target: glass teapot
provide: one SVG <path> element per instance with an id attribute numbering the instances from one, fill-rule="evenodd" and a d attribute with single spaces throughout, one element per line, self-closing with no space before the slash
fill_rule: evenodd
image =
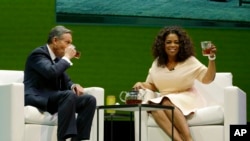
<path id="1" fill-rule="evenodd" d="M 137 90 L 133 89 L 130 91 L 123 91 L 121 92 L 119 97 L 121 101 L 127 104 L 138 104 L 142 103 L 144 95 L 143 93 Z"/>

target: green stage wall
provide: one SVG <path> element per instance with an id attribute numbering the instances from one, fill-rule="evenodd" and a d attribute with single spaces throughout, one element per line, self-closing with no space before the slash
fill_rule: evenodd
<path id="1" fill-rule="evenodd" d="M 148 69 L 152 63 L 151 48 L 152 43 L 155 36 L 161 27 L 116 26 L 94 25 L 72 24 L 62 24 L 73 30 L 73 41 L 77 48 L 83 53 L 79 60 L 73 60 L 74 65 L 68 71 L 72 79 L 86 87 L 95 86 L 99 86 L 105 88 L 105 96 L 110 95 L 116 95 L 117 100 L 120 92 L 124 90 L 130 90 L 134 83 L 138 81 L 144 81 L 147 74 Z M 1 11 L 0 16 L 1 34 L 0 39 L 1 43 L 0 52 L 0 69 L 17 70 L 23 70 L 26 57 L 33 48 L 45 44 L 49 30 L 57 24 L 55 20 L 55 4 L 54 0 L 40 0 L 36 1 L 32 0 L 2 0 L 0 6 Z M 248 53 L 249 48 L 250 30 L 242 29 L 208 28 L 186 28 L 192 37 L 196 47 L 197 52 L 197 56 L 203 63 L 207 64 L 208 58 L 201 56 L 200 44 L 198 43 L 202 40 L 212 40 L 216 45 L 218 50 L 216 62 L 217 62 L 217 72 L 232 72 L 234 80 L 233 83 L 247 93 L 250 92 L 249 82 L 250 78 L 248 67 L 250 66 L 250 56 Z M 248 121 L 250 121 L 250 116 L 248 112 Z"/>

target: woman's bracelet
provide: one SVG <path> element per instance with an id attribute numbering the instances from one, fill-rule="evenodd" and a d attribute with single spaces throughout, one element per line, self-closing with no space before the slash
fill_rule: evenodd
<path id="1" fill-rule="evenodd" d="M 212 56 L 214 57 L 208 56 L 209 61 L 210 59 L 211 61 L 216 59 L 216 55 Z"/>

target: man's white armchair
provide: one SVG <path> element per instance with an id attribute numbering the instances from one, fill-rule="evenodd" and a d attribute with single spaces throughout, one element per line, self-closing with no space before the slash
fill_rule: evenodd
<path id="1" fill-rule="evenodd" d="M 188 119 L 187 121 L 189 125 L 194 141 L 229 141 L 230 135 L 230 125 L 238 124 L 239 125 L 243 125 L 247 124 L 246 117 L 246 93 L 239 88 L 233 85 L 232 73 L 227 72 L 221 73 L 216 73 L 216 77 L 214 81 L 210 84 L 206 85 L 201 83 L 197 81 L 195 83 L 195 88 L 202 93 L 204 97 L 207 101 L 207 106 L 201 109 L 198 109 L 192 118 Z M 141 141 L 170 141 L 172 137 L 168 137 L 158 126 L 150 114 L 145 113 L 147 112 L 142 112 L 141 119 Z M 138 141 L 139 133 L 139 116 L 137 111 L 135 114 L 135 140 Z"/>
<path id="2" fill-rule="evenodd" d="M 57 141 L 57 114 L 52 115 L 47 112 L 43 112 L 32 106 L 24 106 L 24 94 L 23 75 L 23 71 L 15 70 L 0 70 L 0 110 L 1 116 L 0 125 L 0 141 Z M 100 87 L 90 87 L 84 89 L 84 91 L 95 96 L 97 100 L 97 105 L 104 105 L 104 89 Z M 103 141 L 104 115 L 103 111 L 100 111 L 99 119 L 99 137 L 100 141 Z M 96 141 L 97 131 L 97 118 L 95 113 L 92 126 L 91 132 L 91 136 L 90 141 Z"/>

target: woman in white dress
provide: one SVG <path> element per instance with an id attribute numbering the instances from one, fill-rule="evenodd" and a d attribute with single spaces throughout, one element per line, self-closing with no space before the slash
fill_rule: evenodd
<path id="1" fill-rule="evenodd" d="M 197 80 L 205 84 L 209 84 L 214 80 L 216 71 L 215 58 L 216 48 L 212 43 L 212 49 L 208 58 L 208 66 L 203 65 L 195 56 L 194 47 L 191 39 L 187 33 L 183 28 L 176 26 L 170 26 L 162 29 L 156 37 L 155 41 L 152 47 L 152 49 L 154 60 L 148 74 L 147 78 L 145 82 L 138 82 L 132 87 L 137 90 L 142 89 L 149 89 L 155 92 L 159 92 L 161 96 L 157 98 L 150 99 L 148 103 L 152 104 L 171 105 L 176 107 L 174 111 L 174 141 L 193 141 L 192 137 L 190 133 L 188 125 L 186 121 L 187 116 L 193 113 L 196 109 L 204 106 L 205 102 L 199 93 L 193 88 L 194 80 Z M 154 119 L 159 126 L 167 135 L 171 136 L 172 132 L 171 125 L 171 111 L 167 110 L 159 110 L 155 111 L 150 111 Z"/>

